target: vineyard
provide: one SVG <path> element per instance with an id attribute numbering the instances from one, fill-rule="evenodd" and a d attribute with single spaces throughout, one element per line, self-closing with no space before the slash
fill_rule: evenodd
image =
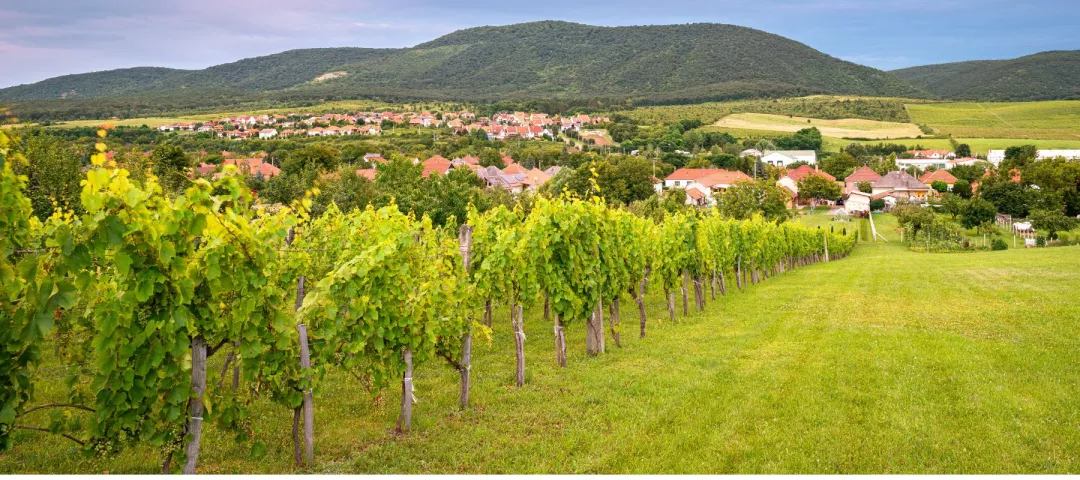
<path id="1" fill-rule="evenodd" d="M 588 355 L 601 355 L 630 331 L 646 337 L 645 295 L 662 295 L 672 322 L 737 288 L 813 263 L 845 257 L 855 245 L 855 235 L 752 219 L 739 222 L 703 212 L 670 214 L 657 223 L 594 199 L 539 199 L 529 212 L 501 207 L 481 213 L 471 209 L 464 225 L 455 231 L 435 226 L 428 218 L 404 214 L 395 206 L 344 212 L 332 207 L 316 219 L 309 212 L 316 189 L 290 207 L 255 207 L 249 190 L 231 173 L 214 182 L 195 180 L 180 197 L 167 198 L 153 176 L 141 184 L 106 159 L 106 144 L 99 142 L 82 186 L 80 217 L 60 210 L 45 222 L 36 221 L 23 191 L 27 179 L 13 175 L 6 139 L 0 132 L 0 285 L 0 343 L 0 452 L 12 449 L 20 431 L 66 437 L 87 455 L 110 456 L 137 445 L 157 448 L 161 472 L 197 472 L 202 434 L 207 427 L 235 433 L 235 441 L 258 451 L 268 434 L 251 429 L 252 410 L 270 403 L 292 414 L 292 425 L 282 425 L 276 438 L 292 438 L 295 465 L 315 465 L 315 410 L 331 379 L 343 375 L 370 392 L 400 391 L 397 433 L 410 431 L 416 402 L 414 375 L 422 369 L 452 369 L 460 378 L 459 409 L 469 409 L 473 340 L 491 341 L 494 306 L 509 308 L 515 346 L 516 386 L 527 383 L 523 310 L 541 309 L 556 345 L 551 361 L 568 369 L 566 329 L 584 328 Z M 66 402 L 42 403 L 35 400 L 35 382 L 58 371 L 65 378 Z M 43 371 L 40 364 L 46 348 L 63 361 L 63 368 Z M 622 328 L 622 301 L 637 311 L 636 329 Z M 651 276 L 662 290 L 646 292 Z M 221 359 L 220 368 L 209 368 L 210 358 Z"/>

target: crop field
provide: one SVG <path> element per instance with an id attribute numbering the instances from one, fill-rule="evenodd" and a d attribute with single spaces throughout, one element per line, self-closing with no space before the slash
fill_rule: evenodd
<path id="1" fill-rule="evenodd" d="M 668 124 L 684 120 L 699 120 L 706 124 L 712 124 L 729 114 L 738 113 L 761 113 L 781 115 L 792 115 L 825 119 L 859 118 L 864 119 L 895 122 L 909 122 L 908 114 L 903 105 L 911 100 L 893 98 L 851 97 L 816 95 L 806 97 L 764 100 L 750 100 L 719 102 L 710 102 L 688 105 L 674 105 L 641 107 L 619 113 L 645 124 Z"/>
<path id="2" fill-rule="evenodd" d="M 1066 101 L 1016 102 L 1000 103 L 974 102 L 919 104 L 910 104 L 906 106 L 913 122 L 928 125 L 943 134 L 950 134 L 955 137 L 1015 138 L 1053 140 L 1080 140 L 1080 100 Z"/>
<path id="3" fill-rule="evenodd" d="M 848 259 L 798 269 L 709 302 L 705 310 L 669 323 L 655 285 L 650 287 L 647 337 L 639 340 L 632 313 L 623 315 L 623 346 L 593 359 L 585 356 L 583 327 L 577 323 L 568 330 L 569 367 L 555 368 L 551 328 L 534 308 L 525 318 L 527 385 L 515 389 L 512 333 L 505 309 L 497 309 L 492 340 L 476 342 L 473 370 L 473 408 L 463 412 L 457 408 L 457 372 L 434 364 L 417 371 L 413 431 L 401 437 L 391 435 L 400 394 L 392 388 L 377 402 L 354 379 L 342 377 L 327 382 L 316 403 L 316 465 L 299 471 L 292 466 L 291 412 L 270 403 L 254 410 L 253 432 L 266 442 L 266 452 L 252 454 L 212 427 L 204 434 L 200 473 L 658 473 L 1065 473 L 1080 470 L 1080 342 L 1074 334 L 1079 327 L 1080 247 L 959 254 L 912 253 L 894 241 L 861 244 Z M 140 447 L 111 458 L 83 457 L 65 439 L 20 431 L 12 451 L 0 454 L 0 473 L 156 473 L 160 459 L 157 449 Z M 37 390 L 40 401 L 60 400 L 61 380 L 51 380 Z M 827 229 L 831 224 L 822 210 L 794 220 Z M 891 216 L 878 215 L 878 229 L 890 237 Z"/>
<path id="4" fill-rule="evenodd" d="M 780 131 L 793 133 L 799 130 L 813 126 L 819 129 L 823 136 L 850 138 L 888 139 L 917 137 L 923 133 L 915 124 L 861 119 L 839 119 L 831 120 L 792 116 L 751 113 L 740 113 L 726 116 L 712 125 L 719 127 L 729 127 L 742 129 Z"/>

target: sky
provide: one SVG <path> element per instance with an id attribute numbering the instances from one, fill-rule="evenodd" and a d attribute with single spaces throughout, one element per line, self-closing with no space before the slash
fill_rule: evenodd
<path id="1" fill-rule="evenodd" d="M 687 0 L 592 0 L 581 2 L 465 0 L 443 1 L 416 0 L 315 2 L 291 0 L 93 0 L 0 0 L 0 87 L 29 83 L 60 75 L 138 66 L 157 66 L 194 69 L 297 48 L 349 46 L 362 47 L 409 47 L 462 28 L 543 20 L 563 20 L 604 26 L 712 22 L 747 26 L 791 38 L 836 57 L 885 70 L 925 64 L 980 59 L 1011 58 L 1042 51 L 1080 49 L 1080 1 L 1074 0 L 739 0 L 717 1 Z"/>

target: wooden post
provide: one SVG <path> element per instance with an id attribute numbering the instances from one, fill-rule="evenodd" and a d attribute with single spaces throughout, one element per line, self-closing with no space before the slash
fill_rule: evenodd
<path id="1" fill-rule="evenodd" d="M 303 371 L 307 372 L 308 385 L 304 392 L 303 403 L 303 424 L 305 460 L 308 465 L 312 465 L 314 460 L 313 442 L 314 440 L 313 425 L 314 421 L 313 414 L 313 396 L 310 384 L 312 380 L 310 372 L 310 354 L 308 344 L 308 338 L 306 326 L 302 323 L 297 325 L 300 338 L 300 345 L 301 367 Z"/>
<path id="2" fill-rule="evenodd" d="M 192 367 L 191 372 L 191 386 L 196 395 L 190 400 L 190 409 L 187 433 L 191 436 L 186 449 L 186 458 L 183 473 L 188 475 L 195 474 L 199 455 L 203 409 L 204 409 L 203 398 L 206 388 L 207 345 L 205 340 L 201 335 L 197 335 L 191 342 Z"/>
<path id="3" fill-rule="evenodd" d="M 716 287 L 717 279 L 716 268 L 714 267 L 711 275 L 709 284 L 710 284 L 711 299 L 714 300 L 716 299 Z"/>
<path id="4" fill-rule="evenodd" d="M 665 286 L 664 292 L 667 305 L 669 313 L 670 320 L 673 324 L 675 321 L 674 291 L 673 293 L 667 288 Z"/>
<path id="5" fill-rule="evenodd" d="M 300 466 L 303 465 L 303 460 L 300 439 L 300 427 L 302 412 L 302 406 L 294 408 L 292 436 L 294 445 L 294 458 L 296 465 Z"/>
<path id="6" fill-rule="evenodd" d="M 525 377 L 525 364 L 524 349 L 525 335 L 523 329 L 523 307 L 520 305 L 512 305 L 511 310 L 513 316 L 512 325 L 513 327 L 517 362 L 516 369 L 516 374 L 517 386 L 520 387 L 524 385 Z"/>
<path id="7" fill-rule="evenodd" d="M 401 408 L 398 421 L 397 432 L 399 434 L 403 433 L 411 428 L 412 409 L 413 401 L 413 372 L 412 353 L 410 349 L 406 349 L 403 354 L 406 370 L 403 376 L 402 387 L 402 399 Z"/>
<path id="8" fill-rule="evenodd" d="M 684 316 L 687 316 L 689 312 L 688 289 L 689 291 L 689 273 L 687 269 L 683 269 L 683 274 L 682 296 L 683 304 L 683 310 Z"/>
<path id="9" fill-rule="evenodd" d="M 829 262 L 828 238 L 826 232 L 825 234 L 823 231 L 824 243 L 824 256 L 825 254 L 824 260 L 825 262 Z"/>
<path id="10" fill-rule="evenodd" d="M 619 325 L 621 321 L 619 307 L 619 297 L 615 297 L 609 304 L 609 320 L 611 333 L 617 347 L 621 348 L 619 329 Z"/>
<path id="11" fill-rule="evenodd" d="M 736 269 L 735 274 L 736 272 L 737 287 L 740 291 L 743 287 L 742 271 L 741 254 L 737 261 Z"/>
<path id="12" fill-rule="evenodd" d="M 588 355 L 596 355 L 603 352 L 603 330 L 604 326 L 602 312 L 602 301 L 598 300 L 597 304 L 591 314 L 587 323 L 587 334 L 586 339 Z"/>
<path id="13" fill-rule="evenodd" d="M 561 367 L 566 367 L 566 352 L 564 331 L 558 314 L 556 312 L 553 316 L 554 320 L 554 327 L 555 345 L 557 364 Z"/>
<path id="14" fill-rule="evenodd" d="M 485 303 L 485 309 L 483 319 L 484 324 L 489 327 L 493 327 L 492 320 L 492 300 L 488 299 Z"/>
<path id="15" fill-rule="evenodd" d="M 719 274 L 719 283 L 721 295 L 726 295 L 726 291 L 725 274 L 724 269 L 720 269 Z"/>
<path id="16" fill-rule="evenodd" d="M 645 338 L 646 328 L 646 311 L 643 300 L 643 294 L 639 293 L 641 290 L 635 291 L 635 287 L 632 286 L 630 292 L 631 295 L 635 300 L 638 306 L 640 326 L 640 334 L 639 338 Z M 641 283 L 645 283 L 643 279 Z"/>
<path id="17" fill-rule="evenodd" d="M 470 377 L 471 369 L 471 346 L 472 342 L 471 335 L 472 317 L 468 318 L 462 340 L 462 357 L 459 367 L 459 371 L 461 382 L 459 403 L 463 409 L 469 406 Z M 459 231 L 459 249 L 462 257 L 463 265 L 467 275 L 470 271 L 471 263 L 472 226 L 468 225 L 462 225 Z"/>

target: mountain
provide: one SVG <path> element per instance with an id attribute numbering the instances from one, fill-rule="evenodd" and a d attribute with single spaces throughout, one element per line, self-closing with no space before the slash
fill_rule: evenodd
<path id="1" fill-rule="evenodd" d="M 451 100 L 519 100 L 557 97 L 632 99 L 660 103 L 716 99 L 802 95 L 815 93 L 890 96 L 922 96 L 926 94 L 889 73 L 838 59 L 784 37 L 745 27 L 717 24 L 616 27 L 599 27 L 558 21 L 545 21 L 512 25 L 464 29 L 407 49 L 336 48 L 296 50 L 195 70 L 136 68 L 59 77 L 32 84 L 0 89 L 0 101 L 56 99 L 145 98 L 148 91 L 158 98 L 186 98 L 194 106 L 201 105 L 200 91 L 211 89 L 235 91 L 239 95 L 259 93 L 260 98 L 284 97 L 313 99 L 363 97 Z"/>
<path id="2" fill-rule="evenodd" d="M 1080 98 L 1080 50 L 1067 51 L 1049 51 L 1007 60 L 989 60 L 948 63 L 913 67 L 892 71 L 896 76 L 941 98 L 952 99 L 1009 101 L 1032 100 L 1075 99 Z"/>

